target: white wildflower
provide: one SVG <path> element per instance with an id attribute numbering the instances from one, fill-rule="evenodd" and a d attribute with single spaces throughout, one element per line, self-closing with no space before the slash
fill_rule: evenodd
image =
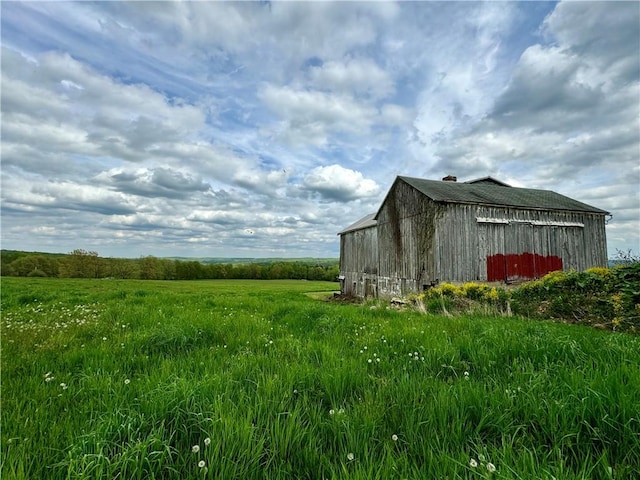
<path id="1" fill-rule="evenodd" d="M 348 453 L 347 456 L 347 460 L 349 461 L 353 461 L 354 459 L 355 458 L 353 453 Z"/>
<path id="2" fill-rule="evenodd" d="M 204 444 L 205 446 L 209 446 L 211 442 L 211 439 L 208 437 L 204 439 Z"/>
<path id="3" fill-rule="evenodd" d="M 494 473 L 496 470 L 496 469 L 495 465 L 491 463 L 487 463 L 486 467 L 488 472 L 490 473 Z"/>
<path id="4" fill-rule="evenodd" d="M 396 442 L 398 440 L 398 436 L 395 434 L 393 434 L 392 437 L 391 437 L 394 442 Z"/>
<path id="5" fill-rule="evenodd" d="M 475 468 L 479 465 L 478 464 L 476 460 L 472 458 L 471 458 L 469 462 L 470 467 Z"/>
<path id="6" fill-rule="evenodd" d="M 204 460 L 200 460 L 198 463 L 198 467 L 203 468 L 205 466 L 205 462 Z"/>
<path id="7" fill-rule="evenodd" d="M 196 445 L 192 446 L 192 451 L 193 453 L 197 453 L 201 450 L 200 449 L 199 445 Z"/>

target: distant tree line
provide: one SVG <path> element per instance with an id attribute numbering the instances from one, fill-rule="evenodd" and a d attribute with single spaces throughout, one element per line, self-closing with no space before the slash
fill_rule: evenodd
<path id="1" fill-rule="evenodd" d="M 97 252 L 78 249 L 66 255 L 32 254 L 24 252 L 2 251 L 1 275 L 6 276 L 25 276 L 75 278 L 99 278 L 175 280 L 222 279 L 298 279 L 336 281 L 339 271 L 338 262 L 317 264 L 297 261 L 278 261 L 243 263 L 221 263 L 207 264 L 197 261 L 189 261 L 166 259 L 151 256 L 147 256 L 136 259 L 108 258 L 100 257 Z"/>

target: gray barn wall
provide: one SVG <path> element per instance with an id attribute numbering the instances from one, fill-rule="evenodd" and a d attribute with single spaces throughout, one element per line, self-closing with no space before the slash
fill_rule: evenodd
<path id="1" fill-rule="evenodd" d="M 534 253 L 544 256 L 557 256 L 561 258 L 564 270 L 582 270 L 596 266 L 607 267 L 606 240 L 603 216 L 594 213 L 534 210 L 459 204 L 448 204 L 445 211 L 436 224 L 435 259 L 435 269 L 441 281 L 487 281 L 487 257 L 497 254 L 518 253 Z M 524 223 L 511 225 L 488 223 L 478 223 L 477 218 L 486 218 L 512 220 Z M 582 223 L 585 227 L 555 225 L 555 226 L 525 224 L 528 221 L 558 223 Z"/>
<path id="2" fill-rule="evenodd" d="M 402 181 L 395 182 L 377 215 L 378 244 L 380 252 L 379 257 L 378 292 L 380 296 L 387 297 L 421 291 L 424 285 L 428 285 L 437 279 L 434 260 L 434 237 L 436 220 L 443 211 L 443 207 L 433 202 L 424 195 Z"/>
<path id="3" fill-rule="evenodd" d="M 340 240 L 341 245 L 340 252 L 340 273 L 344 276 L 342 288 L 342 293 L 351 296 L 377 296 L 378 252 L 377 230 L 375 226 L 348 232 L 341 235 Z"/>

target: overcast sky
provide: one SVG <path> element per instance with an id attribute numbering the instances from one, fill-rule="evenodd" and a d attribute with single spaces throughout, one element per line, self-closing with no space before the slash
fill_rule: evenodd
<path id="1" fill-rule="evenodd" d="M 79 247 L 113 257 L 163 256 L 338 257 L 338 231 L 377 209 L 397 174 L 436 180 L 450 173 L 462 181 L 490 175 L 515 186 L 553 190 L 613 213 L 607 229 L 610 257 L 619 249 L 640 252 L 640 3 L 437 2 L 292 2 L 174 3 L 170 2 L 24 3 L 0 2 L 2 29 L 2 248 L 66 253 Z"/>

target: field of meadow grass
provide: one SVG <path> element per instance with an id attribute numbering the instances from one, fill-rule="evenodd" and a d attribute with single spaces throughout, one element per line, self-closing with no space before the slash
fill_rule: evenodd
<path id="1" fill-rule="evenodd" d="M 476 479 L 631 479 L 640 471 L 640 336 L 573 325 L 517 318 L 470 315 L 443 316 L 390 308 L 384 303 L 347 304 L 321 301 L 322 293 L 337 289 L 335 283 L 300 281 L 174 281 L 84 280 L 4 277 L 2 281 L 1 353 L 2 415 L 0 474 L 1 479 Z"/>

